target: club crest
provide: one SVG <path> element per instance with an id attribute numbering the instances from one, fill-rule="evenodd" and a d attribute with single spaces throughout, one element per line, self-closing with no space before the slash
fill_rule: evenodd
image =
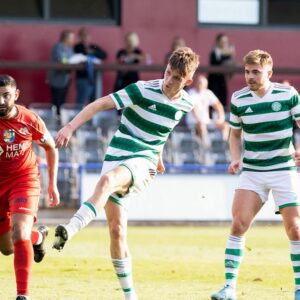
<path id="1" fill-rule="evenodd" d="M 276 102 L 272 103 L 272 107 L 271 105 L 273 111 L 277 112 L 281 110 L 282 106 L 280 102 Z"/>
<path id="2" fill-rule="evenodd" d="M 3 138 L 6 143 L 10 143 L 14 142 L 15 138 L 15 131 L 12 129 L 6 129 L 8 130 L 4 130 L 3 137 Z"/>

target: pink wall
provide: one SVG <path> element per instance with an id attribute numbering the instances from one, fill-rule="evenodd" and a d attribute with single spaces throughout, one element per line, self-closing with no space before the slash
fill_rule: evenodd
<path id="1" fill-rule="evenodd" d="M 213 44 L 215 35 L 221 31 L 228 34 L 237 51 L 237 60 L 241 63 L 243 55 L 251 49 L 260 48 L 270 51 L 273 57 L 276 66 L 300 67 L 299 51 L 300 45 L 300 36 L 298 30 L 276 29 L 230 28 L 211 28 L 198 26 L 196 16 L 196 0 L 171 0 L 167 1 L 155 0 L 150 1 L 130 0 L 123 0 L 122 7 L 122 23 L 121 27 L 113 26 L 89 26 L 93 36 L 93 40 L 106 50 L 109 54 L 108 62 L 114 62 L 115 53 L 122 45 L 122 37 L 126 31 L 136 31 L 140 37 L 142 49 L 151 55 L 154 64 L 163 64 L 164 56 L 169 50 L 170 42 L 175 35 L 180 35 L 186 40 L 187 44 L 200 54 L 202 64 L 207 65 L 209 52 Z M 67 28 L 77 31 L 80 25 L 65 24 L 40 24 L 2 23 L 0 29 L 1 42 L 0 51 L 0 60 L 41 61 L 47 61 L 51 48 L 58 38 L 60 31 Z M 24 71 L 0 70 L 8 72 L 16 77 L 23 94 L 20 101 L 27 104 L 32 101 L 49 101 L 50 96 L 46 82 L 46 71 Z M 115 75 L 111 72 L 104 75 L 105 94 L 111 90 Z M 242 76 L 236 75 L 229 85 L 231 91 L 244 85 Z M 300 76 L 294 76 L 289 78 L 296 87 L 300 88 Z M 143 78 L 152 78 L 162 75 L 158 74 L 144 73 Z M 67 101 L 74 101 L 74 87 L 73 85 Z M 281 79 L 283 76 L 275 76 L 275 80 Z"/>

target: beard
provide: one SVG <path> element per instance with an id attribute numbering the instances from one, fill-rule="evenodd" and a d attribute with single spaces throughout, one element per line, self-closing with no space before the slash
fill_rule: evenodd
<path id="1" fill-rule="evenodd" d="M 12 110 L 14 106 L 5 107 L 1 107 L 0 105 L 0 117 L 2 117 L 2 118 L 7 116 Z"/>
<path id="2" fill-rule="evenodd" d="M 247 82 L 247 84 L 250 90 L 252 91 L 256 91 L 260 89 L 261 85 L 256 82 L 250 81 L 251 82 Z"/>

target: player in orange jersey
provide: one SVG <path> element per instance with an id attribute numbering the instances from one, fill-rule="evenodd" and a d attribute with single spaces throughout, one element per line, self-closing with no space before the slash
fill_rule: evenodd
<path id="1" fill-rule="evenodd" d="M 33 225 L 37 211 L 40 192 L 40 184 L 37 158 L 33 150 L 33 140 L 45 150 L 49 179 L 48 190 L 50 202 L 50 206 L 55 206 L 59 204 L 59 195 L 56 183 L 57 179 L 58 157 L 58 153 L 53 140 L 49 134 L 43 121 L 37 115 L 25 108 L 14 103 L 19 97 L 20 92 L 17 88 L 16 81 L 11 77 L 7 75 L 0 75 L 0 252 L 4 255 L 9 255 L 14 253 L 14 265 L 17 289 L 17 300 L 24 300 L 28 299 L 28 286 L 33 258 L 36 262 L 40 262 L 43 258 L 45 254 L 44 240 L 48 232 L 47 226 L 40 226 L 37 231 L 32 231 Z"/>

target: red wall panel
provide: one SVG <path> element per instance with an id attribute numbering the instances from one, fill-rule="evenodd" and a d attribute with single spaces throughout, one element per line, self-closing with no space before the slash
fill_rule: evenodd
<path id="1" fill-rule="evenodd" d="M 197 0 L 153 0 L 149 1 L 133 0 L 123 0 L 122 5 L 122 23 L 120 27 L 112 26 L 88 25 L 93 37 L 93 41 L 105 49 L 109 54 L 107 62 L 114 62 L 117 50 L 122 47 L 123 35 L 128 31 L 135 31 L 140 35 L 141 48 L 152 57 L 153 63 L 163 63 L 165 55 L 169 50 L 170 42 L 174 36 L 179 35 L 185 39 L 188 45 L 200 53 L 202 65 L 207 65 L 209 52 L 213 45 L 215 36 L 219 32 L 226 32 L 237 49 L 237 61 L 241 64 L 243 55 L 251 49 L 261 48 L 271 52 L 276 66 L 300 67 L 299 51 L 300 45 L 300 38 L 299 31 L 295 30 L 280 29 L 228 28 L 215 27 L 211 28 L 197 26 Z M 50 49 L 57 40 L 60 33 L 63 29 L 70 29 L 77 31 L 80 25 L 64 24 L 42 24 L 2 23 L 0 29 L 1 42 L 0 49 L 0 60 L 41 61 L 47 61 L 50 53 Z M 49 101 L 50 97 L 48 87 L 46 83 L 46 71 L 6 70 L 0 72 L 8 72 L 17 78 L 22 94 L 20 102 L 27 104 L 33 101 Z M 115 75 L 109 72 L 104 75 L 105 93 L 111 92 Z M 231 91 L 240 87 L 244 84 L 242 76 L 236 75 L 229 85 Z M 75 92 L 73 83 L 67 101 L 74 101 Z M 299 77 L 289 77 L 296 87 L 300 87 Z M 143 78 L 153 78 L 162 74 L 142 73 Z M 281 79 L 281 75 L 274 78 Z"/>

